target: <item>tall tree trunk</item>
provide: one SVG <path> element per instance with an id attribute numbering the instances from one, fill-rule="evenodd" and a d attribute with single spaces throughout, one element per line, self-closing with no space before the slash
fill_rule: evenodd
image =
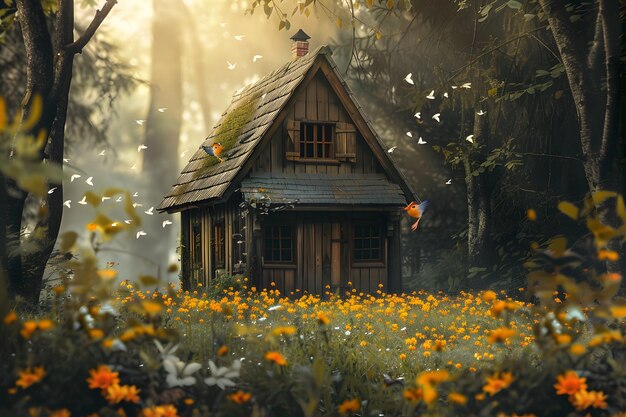
<path id="1" fill-rule="evenodd" d="M 49 32 L 41 1 L 17 0 L 16 7 L 27 58 L 25 97 L 22 102 L 22 121 L 26 120 L 34 111 L 38 98 L 42 101 L 41 116 L 33 126 L 24 127 L 21 133 L 36 137 L 42 133 L 48 139 L 34 162 L 43 163 L 45 158 L 52 164 L 63 165 L 66 114 L 72 75 L 73 59 L 89 41 L 117 1 L 107 0 L 102 10 L 98 10 L 93 20 L 80 38 L 74 41 L 73 37 L 74 19 L 74 0 L 58 0 L 54 36 Z M 28 194 L 18 188 L 13 179 L 1 178 L 4 182 L 4 192 L 8 194 L 4 224 L 8 237 L 5 243 L 8 250 L 6 265 L 9 289 L 13 297 L 18 295 L 34 306 L 38 302 L 45 268 L 58 236 L 62 217 L 63 200 L 62 183 L 49 183 L 47 188 L 58 187 L 55 192 L 40 200 L 41 214 L 32 233 L 26 239 L 20 236 L 23 225 L 23 213 Z M 20 158 L 14 151 L 11 157 Z"/>
<path id="2" fill-rule="evenodd" d="M 470 158 L 475 160 L 475 155 L 467 155 L 464 163 L 467 191 L 468 217 L 468 264 L 470 268 L 478 267 L 483 268 L 489 267 L 492 261 L 493 245 L 491 233 L 492 225 L 492 191 L 491 172 L 483 172 L 477 175 L 473 175 L 473 169 Z M 488 117 L 475 114 L 473 135 L 475 143 L 488 146 L 489 138 Z M 484 160 L 485 152 L 479 154 L 479 160 Z"/>
<path id="3" fill-rule="evenodd" d="M 160 203 L 174 181 L 178 171 L 178 148 L 182 122 L 183 95 L 182 88 L 182 48 L 183 6 L 181 1 L 153 0 L 153 14 L 152 31 L 153 35 L 151 73 L 150 103 L 146 122 L 145 143 L 147 147 L 143 155 L 143 173 L 146 180 L 147 197 L 151 205 L 156 206 Z M 144 228 L 149 235 L 160 236 L 155 245 L 150 247 L 149 257 L 158 263 L 167 261 L 172 238 L 171 228 L 162 228 L 160 222 L 165 219 L 165 215 L 156 215 Z"/>
<path id="4" fill-rule="evenodd" d="M 561 56 L 576 109 L 579 124 L 581 146 L 584 156 L 583 165 L 589 189 L 591 193 L 603 190 L 624 191 L 623 167 L 619 167 L 623 146 L 619 137 L 619 89 L 620 23 L 618 2 L 613 0 L 599 0 L 593 35 L 593 39 L 586 39 L 582 34 L 577 32 L 566 9 L 568 2 L 563 0 L 540 0 L 540 4 L 547 15 L 551 30 Z M 614 227 L 620 224 L 614 208 L 604 203 L 597 206 L 601 221 Z M 626 256 L 624 245 L 613 243 L 612 249 L 622 252 L 622 257 Z M 609 268 L 615 270 L 619 269 L 618 264 L 610 264 Z"/>

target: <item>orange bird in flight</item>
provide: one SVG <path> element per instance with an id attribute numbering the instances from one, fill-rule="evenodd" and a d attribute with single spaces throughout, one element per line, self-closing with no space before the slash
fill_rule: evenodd
<path id="1" fill-rule="evenodd" d="M 416 218 L 418 220 L 412 225 L 411 230 L 413 231 L 417 230 L 418 225 L 424 213 L 427 209 L 429 205 L 429 200 L 425 200 L 418 205 L 416 202 L 412 202 L 404 208 L 404 209 L 410 217 Z"/>
<path id="2" fill-rule="evenodd" d="M 223 159 L 219 156 L 223 150 L 223 146 L 219 143 L 214 143 L 214 144 L 210 146 L 202 145 L 203 150 L 209 155 L 217 157 L 222 163 Z"/>

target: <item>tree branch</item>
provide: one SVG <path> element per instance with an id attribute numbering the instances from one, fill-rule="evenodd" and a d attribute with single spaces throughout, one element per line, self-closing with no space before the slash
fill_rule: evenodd
<path id="1" fill-rule="evenodd" d="M 82 50 L 93 36 L 113 7 L 117 4 L 117 0 L 106 0 L 105 4 L 101 10 L 97 10 L 95 16 L 83 34 L 75 41 L 65 47 L 64 49 L 67 53 L 72 54 L 81 53 Z"/>

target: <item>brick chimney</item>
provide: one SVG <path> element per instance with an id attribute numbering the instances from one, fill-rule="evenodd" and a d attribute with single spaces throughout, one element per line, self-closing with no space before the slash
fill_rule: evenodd
<path id="1" fill-rule="evenodd" d="M 290 38 L 294 41 L 292 45 L 292 59 L 296 59 L 306 55 L 309 50 L 309 44 L 308 40 L 310 38 L 301 28 L 297 33 Z"/>

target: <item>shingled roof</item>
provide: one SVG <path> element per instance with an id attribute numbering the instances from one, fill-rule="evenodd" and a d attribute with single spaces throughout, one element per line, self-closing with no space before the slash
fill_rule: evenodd
<path id="1" fill-rule="evenodd" d="M 320 205 L 355 205 L 396 206 L 405 204 L 404 193 L 398 185 L 389 181 L 384 174 L 294 174 L 254 173 L 251 177 L 244 179 L 241 185 L 241 191 L 246 201 L 255 202 L 262 201 L 273 204 L 284 204 L 295 203 L 299 205 L 313 206 Z"/>
<path id="2" fill-rule="evenodd" d="M 235 177 L 239 174 L 247 160 L 252 156 L 254 150 L 274 123 L 277 117 L 317 61 L 324 58 L 341 82 L 371 132 L 374 131 L 346 84 L 341 78 L 334 63 L 330 57 L 332 53 L 328 47 L 322 46 L 315 51 L 297 59 L 293 60 L 254 83 L 235 93 L 231 103 L 209 136 L 204 140 L 203 145 L 209 146 L 216 142 L 222 142 L 224 162 L 219 163 L 215 157 L 210 156 L 200 148 L 193 155 L 173 186 L 159 206 L 158 211 L 178 212 L 188 206 L 211 202 L 222 202 L 233 189 Z M 402 175 L 393 164 L 389 162 L 388 166 L 399 180 L 401 189 L 408 198 L 413 198 L 413 193 Z M 382 141 L 374 134 L 378 148 L 383 149 Z M 386 152 L 382 152 L 383 158 L 390 162 Z"/>

